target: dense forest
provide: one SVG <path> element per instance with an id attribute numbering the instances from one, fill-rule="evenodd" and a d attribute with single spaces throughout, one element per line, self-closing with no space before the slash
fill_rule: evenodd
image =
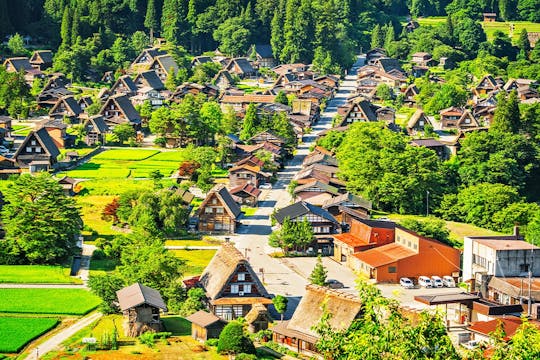
<path id="1" fill-rule="evenodd" d="M 164 37 L 169 43 L 185 48 L 194 54 L 217 49 L 230 56 L 246 55 L 251 44 L 272 44 L 275 57 L 284 62 L 306 62 L 337 71 L 351 65 L 354 52 L 370 46 L 370 32 L 377 25 L 391 24 L 395 37 L 401 30 L 400 24 L 410 13 L 414 16 L 455 14 L 455 18 L 480 19 L 482 11 L 495 11 L 504 20 L 539 20 L 538 0 L 476 0 L 472 1 L 392 0 L 226 0 L 30 0 L 14 1 L 0 0 L 0 36 L 6 36 L 16 32 L 31 36 L 37 44 L 55 49 L 61 45 L 64 49 L 73 48 L 89 39 L 93 47 L 90 51 L 93 55 L 111 47 L 119 33 L 124 39 L 143 32 L 150 36 Z M 84 57 L 84 52 L 80 51 L 75 55 Z"/>

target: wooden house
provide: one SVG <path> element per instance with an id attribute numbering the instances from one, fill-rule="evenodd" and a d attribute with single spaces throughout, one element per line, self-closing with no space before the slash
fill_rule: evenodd
<path id="1" fill-rule="evenodd" d="M 426 138 L 428 139 L 415 139 L 410 142 L 411 146 L 425 147 L 433 151 L 438 155 L 441 160 L 447 160 L 449 156 L 448 151 L 447 153 L 445 144 L 435 139 L 431 138 Z"/>
<path id="2" fill-rule="evenodd" d="M 21 168 L 27 168 L 32 167 L 33 170 L 40 170 L 38 169 L 49 170 L 57 161 L 57 157 L 61 154 L 59 150 L 45 128 L 38 129 L 40 130 L 30 132 L 23 141 L 15 153 L 13 158 Z"/>
<path id="3" fill-rule="evenodd" d="M 75 124 L 79 123 L 80 120 L 79 117 L 83 112 L 83 110 L 80 106 L 78 102 L 72 95 L 68 95 L 58 99 L 55 105 L 50 109 L 49 114 L 50 117 L 59 120 L 63 120 L 68 119 L 70 123 Z"/>
<path id="4" fill-rule="evenodd" d="M 363 100 L 358 102 L 351 105 L 347 110 L 343 116 L 341 121 L 333 125 L 336 126 L 344 126 L 349 125 L 356 122 L 374 122 L 378 120 L 377 116 L 371 103 L 367 101 Z"/>
<path id="5" fill-rule="evenodd" d="M 343 233 L 334 235 L 334 260 L 341 263 L 346 263 L 347 266 L 351 267 L 352 255 L 356 253 L 387 244 L 393 243 L 395 236 L 395 223 L 390 221 L 363 219 L 356 217 L 349 222 L 348 231 Z"/>
<path id="6" fill-rule="evenodd" d="M 253 184 L 246 184 L 235 187 L 230 190 L 230 193 L 234 200 L 240 205 L 245 205 L 255 207 L 258 205 L 258 200 L 261 193 L 261 190 L 255 187 Z"/>
<path id="7" fill-rule="evenodd" d="M 250 165 L 246 163 L 241 164 L 236 164 L 233 168 L 229 169 L 229 185 L 235 188 L 246 184 L 250 184 L 257 188 L 261 184 L 270 181 L 272 174 L 267 172 L 263 171 L 260 166 L 256 165 Z"/>
<path id="8" fill-rule="evenodd" d="M 217 316 L 204 310 L 201 310 L 185 318 L 191 323 L 191 334 L 194 339 L 202 341 L 206 341 L 210 339 L 217 339 L 221 333 L 227 322 L 223 320 Z"/>
<path id="9" fill-rule="evenodd" d="M 338 76 L 330 75 L 325 75 L 312 79 L 317 83 L 323 85 L 329 88 L 337 88 L 339 85 L 339 78 Z"/>
<path id="10" fill-rule="evenodd" d="M 475 95 L 480 96 L 485 95 L 499 88 L 500 86 L 492 75 L 485 75 L 480 81 L 478 85 L 474 88 L 474 91 Z"/>
<path id="11" fill-rule="evenodd" d="M 106 135 L 109 131 L 109 128 L 104 119 L 101 115 L 96 115 L 89 118 L 85 121 L 83 125 L 86 133 L 85 141 L 88 146 L 94 146 L 98 144 L 98 143 L 102 145 L 106 144 Z"/>
<path id="12" fill-rule="evenodd" d="M 48 50 L 36 50 L 38 51 L 34 51 L 29 61 L 31 65 L 35 68 L 40 70 L 44 70 L 49 68 L 52 66 L 53 62 L 53 56 L 52 51 Z"/>
<path id="13" fill-rule="evenodd" d="M 470 111 L 465 109 L 454 107 L 449 107 L 451 108 L 444 109 L 439 112 L 440 116 L 440 120 L 442 129 L 463 129 L 478 128 L 479 126 L 478 121 L 474 117 Z"/>
<path id="14" fill-rule="evenodd" d="M 12 126 L 13 119 L 12 118 L 8 116 L 4 116 L 0 115 L 0 129 L 3 129 L 3 133 L 4 137 L 8 137 L 11 136 Z"/>
<path id="15" fill-rule="evenodd" d="M 81 96 L 77 101 L 80 107 L 83 111 L 94 103 L 91 97 L 89 96 Z"/>
<path id="16" fill-rule="evenodd" d="M 387 51 L 381 48 L 375 48 L 370 50 L 366 53 L 366 58 L 365 63 L 368 65 L 373 65 L 377 62 L 376 61 L 387 56 L 386 52 Z"/>
<path id="17" fill-rule="evenodd" d="M 197 95 L 199 94 L 203 94 L 210 98 L 216 98 L 219 94 L 219 88 L 211 84 L 207 84 L 201 85 L 202 84 L 192 83 L 187 82 L 178 86 L 168 99 L 170 101 L 178 103 L 182 101 L 187 94 Z"/>
<path id="18" fill-rule="evenodd" d="M 217 185 L 207 193 L 205 200 L 201 204 L 198 210 L 198 218 L 199 222 L 198 227 L 199 231 L 206 232 L 217 232 L 234 233 L 236 230 L 237 223 L 241 215 L 241 210 L 240 208 L 233 199 L 228 190 L 222 185 Z"/>
<path id="19" fill-rule="evenodd" d="M 137 337 L 146 332 L 160 332 L 164 330 L 163 324 L 160 318 L 160 311 L 167 312 L 167 308 L 159 292 L 156 290 L 139 283 L 136 283 L 116 292 L 120 308 L 124 316 L 124 326 L 125 334 L 130 337 Z"/>
<path id="20" fill-rule="evenodd" d="M 273 215 L 279 227 L 283 224 L 285 218 L 289 218 L 293 222 L 300 222 L 307 218 L 312 227 L 316 240 L 313 245 L 314 245 L 323 252 L 321 253 L 328 255 L 332 254 L 333 250 L 332 238 L 331 234 L 335 233 L 340 230 L 340 224 L 329 212 L 319 207 L 303 201 L 301 201 L 280 209 Z"/>
<path id="21" fill-rule="evenodd" d="M 407 124 L 407 132 L 411 135 L 415 135 L 419 133 L 425 133 L 426 126 L 434 127 L 431 121 L 425 114 L 422 109 L 417 109 L 413 115 L 412 115 Z"/>
<path id="22" fill-rule="evenodd" d="M 285 139 L 282 137 L 276 134 L 274 131 L 270 130 L 266 130 L 258 133 L 253 136 L 247 140 L 248 143 L 257 144 L 261 143 L 268 142 L 272 143 L 281 147 L 285 144 Z"/>
<path id="23" fill-rule="evenodd" d="M 256 154 L 259 150 L 263 150 L 268 151 L 271 155 L 274 162 L 281 164 L 282 160 L 282 148 L 274 143 L 267 142 L 260 143 L 251 145 L 241 144 L 236 144 L 234 149 L 237 155 L 242 158 Z"/>
<path id="24" fill-rule="evenodd" d="M 306 286 L 306 291 L 294 313 L 290 321 L 282 321 L 272 328 L 274 342 L 286 346 L 300 354 L 310 356 L 321 357 L 317 353 L 316 344 L 320 337 L 315 328 L 320 322 L 322 318 L 325 314 L 329 314 L 328 321 L 330 328 L 335 331 L 342 331 L 347 329 L 352 325 L 353 321 L 361 316 L 362 304 L 359 298 L 355 295 L 326 287 L 311 284 Z"/>
<path id="25" fill-rule="evenodd" d="M 207 306 L 212 313 L 223 320 L 230 321 L 247 315 L 257 303 L 266 306 L 272 303 L 270 296 L 254 270 L 252 268 L 249 262 L 233 244 L 226 241 L 216 253 L 200 277 L 199 285 L 205 290 L 207 298 Z"/>
<path id="26" fill-rule="evenodd" d="M 377 120 L 377 121 L 381 121 L 386 123 L 387 124 L 394 124 L 395 122 L 395 114 L 396 112 L 394 108 L 384 106 L 376 108 L 375 112 Z"/>
<path id="27" fill-rule="evenodd" d="M 273 68 L 276 64 L 276 59 L 274 58 L 273 51 L 271 45 L 267 44 L 254 44 L 251 48 L 249 53 L 254 53 L 256 58 L 256 63 L 260 67 Z"/>
<path id="28" fill-rule="evenodd" d="M 338 167 L 338 162 L 337 158 L 326 152 L 322 153 L 323 152 L 313 151 L 305 157 L 302 166 L 307 167 L 314 164 L 317 164 L 329 166 L 333 166 Z"/>
<path id="29" fill-rule="evenodd" d="M 247 58 L 233 58 L 223 69 L 227 71 L 232 74 L 236 75 L 242 79 L 254 76 L 256 75 L 256 71 L 251 64 Z"/>
<path id="30" fill-rule="evenodd" d="M 412 57 L 411 62 L 414 64 L 418 66 L 425 67 L 431 66 L 433 63 L 432 55 L 430 53 L 424 52 L 417 52 L 413 54 L 412 53 Z"/>
<path id="31" fill-rule="evenodd" d="M 62 178 L 57 179 L 58 183 L 61 185 L 64 192 L 67 196 L 74 196 L 78 191 L 77 183 L 78 185 L 79 181 L 73 178 L 67 176 L 63 176 Z"/>
<path id="32" fill-rule="evenodd" d="M 126 95 L 129 97 L 134 96 L 136 93 L 138 88 L 132 79 L 128 74 L 123 76 L 119 77 L 113 85 L 110 90 L 110 94 L 115 95 Z"/>
<path id="33" fill-rule="evenodd" d="M 166 55 L 166 51 L 160 49 L 156 47 L 151 48 L 143 49 L 139 55 L 134 60 L 130 67 L 130 71 L 137 73 L 149 69 L 151 65 L 155 58 L 159 56 Z"/>
<path id="34" fill-rule="evenodd" d="M 141 117 L 127 96 L 123 95 L 116 95 L 108 98 L 103 105 L 99 114 L 102 116 L 109 127 L 113 127 L 117 125 L 127 123 L 137 127 L 141 124 Z"/>
<path id="35" fill-rule="evenodd" d="M 213 63 L 213 61 L 211 57 L 209 56 L 196 56 L 191 60 L 191 64 L 192 68 L 194 67 L 208 63 Z"/>
<path id="36" fill-rule="evenodd" d="M 314 180 L 307 183 L 297 186 L 294 190 L 294 196 L 297 201 L 305 201 L 305 202 L 316 206 L 320 206 L 327 201 L 332 198 L 339 195 L 339 189 L 324 182 L 318 180 Z"/>
<path id="37" fill-rule="evenodd" d="M 410 106 L 414 106 L 416 103 L 416 97 L 419 93 L 419 89 L 413 84 L 412 84 L 408 86 L 403 94 L 404 96 L 404 102 Z"/>
<path id="38" fill-rule="evenodd" d="M 59 99 L 65 96 L 74 94 L 66 88 L 72 83 L 62 74 L 54 74 L 48 78 L 47 82 L 37 97 L 38 106 L 43 107 L 47 107 L 55 105 Z"/>
<path id="39" fill-rule="evenodd" d="M 13 58 L 8 58 L 4 61 L 3 65 L 5 66 L 7 72 L 23 72 L 26 83 L 30 86 L 33 84 L 34 79 L 39 78 L 43 78 L 44 76 L 41 70 L 34 68 L 27 57 L 15 57 Z"/>
<path id="40" fill-rule="evenodd" d="M 225 90 L 230 88 L 233 87 L 233 86 L 235 82 L 232 76 L 229 71 L 225 70 L 220 70 L 215 76 L 213 80 L 213 83 L 221 90 Z"/>
<path id="41" fill-rule="evenodd" d="M 165 90 L 165 87 L 162 81 L 158 76 L 155 71 L 148 71 L 142 72 L 137 75 L 133 81 L 137 89 L 146 88 L 150 88 L 159 91 Z"/>
<path id="42" fill-rule="evenodd" d="M 55 145 L 59 148 L 68 148 L 74 145 L 75 140 L 73 135 L 67 135 L 67 126 L 62 120 L 52 119 L 48 119 L 43 121 L 38 126 L 45 129 L 53 141 Z"/>
<path id="43" fill-rule="evenodd" d="M 350 191 L 327 200 L 322 204 L 322 208 L 326 210 L 336 218 L 340 213 L 340 207 L 344 207 L 351 208 L 363 213 L 367 217 L 369 217 L 369 214 L 372 209 L 372 202 L 365 199 L 359 196 L 351 194 Z"/>
<path id="44" fill-rule="evenodd" d="M 16 174 L 20 174 L 23 170 L 19 167 L 14 159 L 4 157 L 4 156 L 0 155 L 0 179 L 5 180 L 9 178 L 11 176 Z"/>
<path id="45" fill-rule="evenodd" d="M 160 55 L 153 59 L 150 65 L 150 69 L 156 72 L 159 78 L 164 82 L 166 81 L 167 77 L 171 72 L 175 75 L 178 73 L 179 67 L 173 57 L 169 55 Z"/>
<path id="46" fill-rule="evenodd" d="M 236 112 L 240 112 L 248 107 L 250 103 L 258 104 L 265 103 L 274 103 L 276 95 L 243 94 L 242 95 L 225 95 L 221 98 L 220 103 L 222 110 L 226 111 L 228 106 L 232 106 L 232 107 Z"/>
<path id="47" fill-rule="evenodd" d="M 496 22 L 497 20 L 497 13 L 483 13 L 483 21 L 486 22 Z"/>
<path id="48" fill-rule="evenodd" d="M 329 185 L 335 188 L 340 194 L 346 186 L 346 182 L 338 178 L 337 173 L 338 175 L 339 169 L 337 166 L 331 166 L 319 164 L 312 164 L 307 167 L 300 170 L 293 178 L 299 185 L 303 185 L 318 181 L 325 184 Z"/>

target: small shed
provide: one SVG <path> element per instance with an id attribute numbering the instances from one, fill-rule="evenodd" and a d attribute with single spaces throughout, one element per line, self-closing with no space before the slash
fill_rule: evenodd
<path id="1" fill-rule="evenodd" d="M 160 310 L 166 312 L 167 308 L 159 292 L 156 290 L 138 283 L 136 283 L 117 291 L 117 296 L 121 310 L 124 316 L 125 321 L 124 326 L 125 334 L 130 337 L 136 337 L 147 331 L 156 332 L 163 331 L 163 325 L 160 316 Z"/>
<path id="2" fill-rule="evenodd" d="M 273 320 L 270 316 L 267 308 L 262 304 L 254 304 L 251 309 L 246 315 L 245 319 L 248 325 L 248 331 L 252 333 L 256 333 L 262 330 L 268 329 L 268 324 L 273 322 Z"/>
<path id="3" fill-rule="evenodd" d="M 496 22 L 497 18 L 497 13 L 483 13 L 483 21 L 486 22 Z"/>
<path id="4" fill-rule="evenodd" d="M 201 310 L 185 318 L 192 323 L 192 337 L 197 340 L 205 341 L 209 339 L 215 338 L 219 338 L 221 332 L 226 324 L 226 322 L 215 315 L 207 312 L 203 310 Z"/>

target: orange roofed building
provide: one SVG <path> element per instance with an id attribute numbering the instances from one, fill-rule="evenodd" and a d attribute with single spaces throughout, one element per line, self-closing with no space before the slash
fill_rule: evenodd
<path id="1" fill-rule="evenodd" d="M 353 254 L 387 244 L 394 242 L 395 223 L 388 221 L 362 219 L 352 219 L 349 232 L 334 235 L 334 259 L 339 262 L 346 263 L 348 267 L 352 267 Z"/>
<path id="2" fill-rule="evenodd" d="M 377 282 L 384 282 L 397 283 L 401 277 L 416 278 L 423 275 L 429 276 L 436 275 L 440 276 L 451 275 L 460 270 L 460 251 L 436 240 L 424 237 L 396 225 L 395 232 L 395 242 L 353 254 L 350 263 L 353 269 L 366 275 Z"/>

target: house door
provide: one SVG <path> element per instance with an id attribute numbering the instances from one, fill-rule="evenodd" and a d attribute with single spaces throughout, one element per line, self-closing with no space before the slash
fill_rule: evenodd
<path id="1" fill-rule="evenodd" d="M 347 260 L 347 259 L 346 255 L 342 254 L 341 255 L 341 262 L 346 262 Z"/>

